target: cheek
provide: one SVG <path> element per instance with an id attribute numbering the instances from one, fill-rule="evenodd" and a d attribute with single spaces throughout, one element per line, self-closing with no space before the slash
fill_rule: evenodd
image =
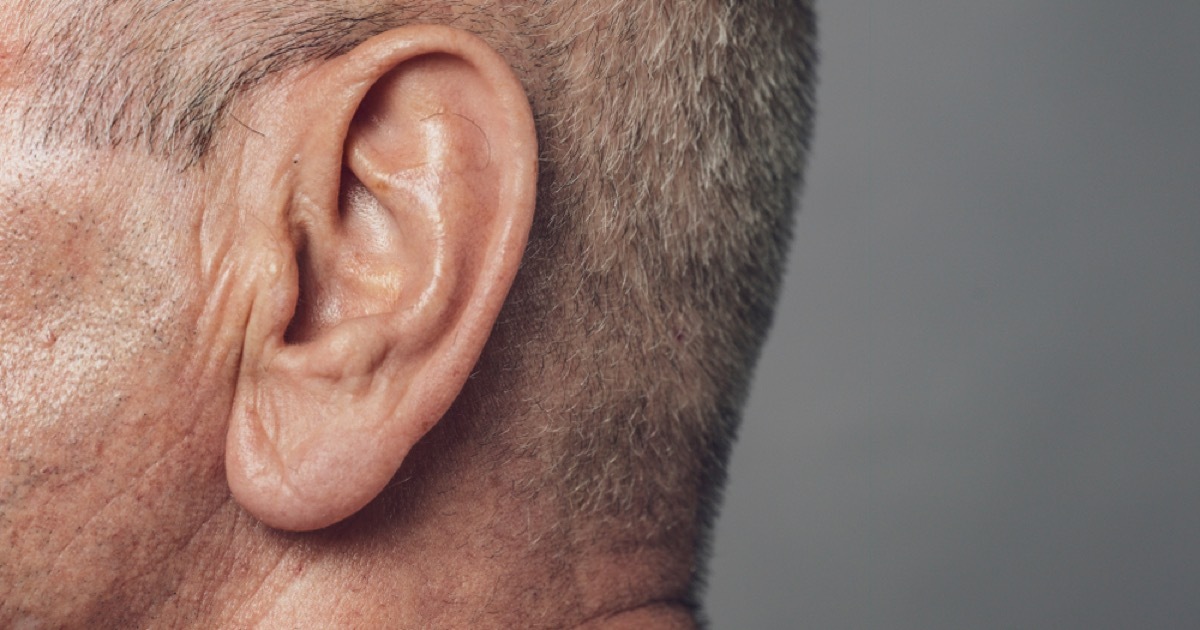
<path id="1" fill-rule="evenodd" d="M 162 496 L 182 496 L 189 487 L 220 485 L 222 411 L 229 408 L 224 392 L 198 381 L 194 333 L 200 293 L 193 278 L 197 267 L 187 232 L 155 217 L 175 210 L 146 206 L 146 211 L 105 210 L 105 206 L 70 197 L 64 203 L 26 210 L 6 205 L 0 212 L 0 584 L 41 584 L 41 592 L 59 582 L 82 594 L 91 580 L 103 592 L 105 568 L 153 561 L 145 546 L 157 536 L 145 530 L 172 531 L 169 521 L 185 517 Z M 86 574 L 64 579 L 63 558 L 88 558 Z"/>
<path id="2" fill-rule="evenodd" d="M 3 209 L 4 232 L 0 233 L 0 374 L 0 432 L 8 466 L 21 466 L 38 478 L 53 470 L 65 474 L 89 466 L 89 452 L 103 450 L 127 432 L 128 415 L 163 413 L 173 400 L 171 391 L 152 397 L 146 384 L 182 368 L 172 349 L 186 343 L 187 331 L 181 325 L 190 305 L 175 276 L 181 271 L 154 249 L 170 249 L 166 236 L 139 229 L 130 239 L 124 214 L 69 200 L 33 209 Z M 1 471 L 11 481 L 21 471 Z"/>
<path id="3" fill-rule="evenodd" d="M 77 439 L 93 427 L 72 420 L 86 414 L 94 423 L 117 408 L 133 394 L 131 374 L 165 358 L 164 352 L 180 333 L 170 328 L 179 319 L 175 310 L 188 307 L 171 276 L 176 270 L 151 262 L 165 258 L 146 251 L 147 247 L 121 233 L 121 216 L 82 205 L 78 208 L 19 209 L 5 217 L 5 230 L 0 236 L 0 383 L 0 428 L 9 437 L 60 427 Z"/>

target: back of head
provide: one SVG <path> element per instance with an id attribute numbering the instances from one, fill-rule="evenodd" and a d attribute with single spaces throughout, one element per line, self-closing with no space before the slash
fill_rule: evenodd
<path id="1" fill-rule="evenodd" d="M 114 523 L 87 544 L 125 545 L 149 565 L 169 549 L 213 552 L 196 541 L 222 538 L 203 523 L 225 522 L 225 536 L 247 542 L 242 559 L 270 548 L 280 566 L 338 566 L 339 585 L 359 584 L 356 575 L 397 602 L 416 592 L 423 603 L 402 620 L 479 625 L 557 625 L 604 618 L 658 602 L 695 610 L 695 588 L 747 385 L 776 300 L 812 119 L 815 52 L 811 3 L 797 0 L 728 1 L 550 0 L 543 2 L 306 1 L 185 2 L 154 0 L 53 4 L 28 1 L 2 17 L 14 27 L 0 57 L 9 112 L 5 150 L 45 156 L 3 177 L 10 206 L 49 209 L 16 184 L 54 172 L 58 183 L 40 185 L 44 199 L 60 188 L 65 164 L 143 164 L 149 182 L 132 186 L 158 203 L 153 220 L 207 234 L 212 222 L 238 222 L 213 210 L 238 201 L 208 195 L 233 175 L 225 147 L 275 139 L 265 105 L 304 97 L 284 89 L 395 30 L 438 23 L 472 34 L 511 67 L 530 103 L 538 145 L 536 199 L 523 256 L 482 346 L 440 420 L 408 451 L 393 478 L 364 512 L 313 535 L 280 534 L 245 519 L 215 485 L 202 500 L 178 500 L 178 487 L 163 482 L 195 527 L 191 538 L 162 541 L 146 552 Z M 125 618 L 110 604 L 82 604 L 68 619 L 146 621 L 130 610 L 154 610 L 157 618 L 216 604 L 179 586 L 193 578 L 175 567 L 140 587 L 151 595 L 123 600 Z M 0 399 L 36 401 L 5 406 L 3 430 L 15 432 L 49 409 L 49 399 L 5 390 L 55 376 L 6 367 Z M 0 610 L 0 619 L 56 619 L 44 598 L 55 590 L 41 585 Z M 157 369 L 137 373 L 148 382 L 189 380 L 196 396 L 213 396 L 217 371 Z M 198 413 L 168 422 L 193 425 L 189 445 L 223 434 L 227 416 Z M 5 560 L 14 594 L 60 566 Z M 203 324 L 175 329 L 164 315 L 160 344 L 205 337 Z M 106 362 L 132 365 L 155 337 L 146 333 Z M 269 605 L 252 616 L 192 616 L 193 620 L 286 622 Z M 124 288 L 106 299 L 110 312 L 156 299 Z M 487 165 L 508 155 L 492 129 L 480 121 Z M 221 466 L 223 445 L 194 449 L 197 470 Z M 179 303 L 186 302 L 176 284 L 138 281 Z M 319 251 L 309 236 L 298 260 L 302 311 L 306 253 Z M 79 467 L 103 475 L 105 455 L 98 450 Z M 232 383 L 221 408 L 237 408 L 244 396 Z M 2 473 L 8 479 L 32 478 L 33 463 Z M 63 423 L 80 422 L 65 402 L 53 409 Z M 97 391 L 85 373 L 70 383 L 78 391 Z M 281 341 L 309 341 L 293 322 Z M 196 260 L 219 267 L 222 254 L 202 253 Z M 6 366 L 21 345 L 0 346 Z M 43 457 L 26 444 L 23 462 Z M 192 305 L 196 321 L 204 323 L 205 306 Z M 116 576 L 94 590 L 113 593 Z M 248 370 L 245 354 L 226 360 Z M 319 396 L 302 405 L 334 404 Z M 493 584 L 484 598 L 477 583 Z"/>

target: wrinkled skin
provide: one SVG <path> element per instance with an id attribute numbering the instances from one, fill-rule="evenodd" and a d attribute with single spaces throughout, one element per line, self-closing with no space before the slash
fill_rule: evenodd
<path id="1" fill-rule="evenodd" d="M 189 531 L 227 502 L 219 490 L 221 445 L 219 416 L 227 411 L 231 390 L 212 377 L 229 370 L 237 352 L 200 325 L 212 287 L 204 287 L 199 258 L 197 205 L 173 185 L 128 175 L 155 172 L 127 157 L 128 167 L 115 170 L 112 158 L 82 152 L 52 154 L 7 148 L 0 178 L 0 385 L 0 600 L 6 603 L 0 618 L 11 622 L 14 611 L 55 623 L 47 608 L 69 613 L 68 619 L 90 617 L 97 602 L 121 597 L 120 583 L 134 581 L 152 597 L 155 577 L 189 541 Z"/>
<path id="2" fill-rule="evenodd" d="M 421 483 L 399 484 L 352 519 L 311 535 L 286 534 L 264 526 L 232 500 L 226 475 L 226 437 L 256 304 L 275 290 L 281 258 L 249 211 L 283 211 L 276 184 L 293 160 L 287 151 L 263 154 L 245 139 L 222 143 L 207 167 L 183 172 L 141 152 L 68 146 L 50 149 L 25 135 L 12 107 L 0 113 L 0 376 L 0 627 L 533 627 L 538 626 L 691 627 L 691 614 L 681 603 L 690 576 L 691 558 L 666 549 L 578 550 L 555 525 L 558 507 L 536 499 L 513 503 L 511 489 L 521 461 L 504 470 L 469 468 L 488 459 L 444 435 L 427 439 L 404 479 L 418 477 Z M 258 129 L 271 130 L 273 105 L 288 100 L 284 81 L 260 92 L 238 117 Z"/>

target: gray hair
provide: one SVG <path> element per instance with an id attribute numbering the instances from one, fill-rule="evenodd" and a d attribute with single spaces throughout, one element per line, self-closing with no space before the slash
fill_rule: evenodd
<path id="1" fill-rule="evenodd" d="M 813 115 L 814 19 L 809 0 L 542 0 L 525 3 L 430 3 L 409 0 L 346 2 L 251 0 L 239 3 L 160 0 L 86 0 L 53 7 L 54 20 L 27 18 L 24 66 L 34 85 L 26 118 L 48 143 L 78 137 L 94 145 L 146 151 L 186 168 L 204 167 L 204 157 L 223 134 L 248 132 L 229 116 L 234 101 L 277 72 L 344 53 L 360 42 L 394 26 L 422 22 L 450 23 L 481 35 L 510 60 L 530 93 L 540 135 L 542 164 L 537 215 L 523 267 L 462 405 L 513 456 L 536 460 L 543 473 L 517 491 L 554 492 L 574 521 L 595 523 L 630 540 L 706 544 L 752 370 L 776 302 Z"/>

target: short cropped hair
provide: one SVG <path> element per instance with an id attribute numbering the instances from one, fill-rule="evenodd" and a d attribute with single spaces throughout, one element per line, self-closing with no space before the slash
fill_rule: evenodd
<path id="1" fill-rule="evenodd" d="M 485 434 L 511 457 L 533 460 L 540 473 L 514 487 L 514 492 L 553 493 L 573 523 L 596 523 L 628 542 L 678 540 L 703 544 L 716 508 L 749 379 L 776 303 L 814 111 L 815 23 L 810 0 L 531 0 L 527 2 L 430 2 L 423 0 L 210 0 L 78 0 L 62 3 L 32 3 L 18 30 L 27 41 L 20 58 L 29 89 L 26 129 L 47 143 L 84 142 L 100 148 L 145 152 L 183 169 L 204 169 L 211 147 L 227 135 L 252 132 L 230 116 L 234 103 L 272 75 L 344 53 L 371 36 L 404 24 L 443 22 L 474 32 L 498 49 L 513 65 L 531 97 L 540 141 L 539 203 L 525 260 L 484 355 L 458 406 L 477 434 Z"/>

